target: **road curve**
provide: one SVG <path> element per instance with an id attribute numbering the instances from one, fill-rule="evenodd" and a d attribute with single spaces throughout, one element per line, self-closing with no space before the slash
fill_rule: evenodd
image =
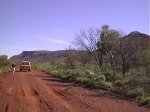
<path id="1" fill-rule="evenodd" d="M 5 73 L 6 74 L 0 76 L 0 112 L 150 112 L 150 109 L 148 108 L 141 107 L 135 102 L 125 100 L 108 96 L 104 95 L 104 92 L 102 91 L 86 89 L 87 88 L 73 86 L 73 84 L 69 83 L 63 83 L 61 82 L 57 79 L 47 75 L 46 73 L 41 72 L 33 70 L 34 71 L 28 72 L 16 72 L 14 76 L 11 72 Z"/>

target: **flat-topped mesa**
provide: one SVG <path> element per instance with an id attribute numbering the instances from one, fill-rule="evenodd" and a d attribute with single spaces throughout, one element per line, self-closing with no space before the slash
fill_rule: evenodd
<path id="1" fill-rule="evenodd" d="M 24 61 L 24 60 L 32 62 L 37 62 L 50 61 L 52 59 L 60 59 L 65 58 L 68 54 L 73 52 L 77 53 L 80 51 L 76 50 L 71 50 L 66 52 L 66 50 L 51 51 L 42 50 L 38 50 L 36 51 L 23 51 L 21 54 L 13 56 L 9 59 L 12 61 L 18 61 L 16 62 L 20 61 Z M 68 52 L 70 53 L 67 53 Z"/>

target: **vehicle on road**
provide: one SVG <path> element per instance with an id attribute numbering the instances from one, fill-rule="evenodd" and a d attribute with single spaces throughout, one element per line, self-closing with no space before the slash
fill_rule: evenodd
<path id="1" fill-rule="evenodd" d="M 20 65 L 20 71 L 26 70 L 31 71 L 31 65 L 29 61 L 22 61 Z"/>

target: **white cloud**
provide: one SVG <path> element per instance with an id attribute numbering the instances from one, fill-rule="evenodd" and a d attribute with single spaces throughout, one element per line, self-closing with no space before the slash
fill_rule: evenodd
<path id="1" fill-rule="evenodd" d="M 30 35 L 30 36 L 35 38 L 38 39 L 45 41 L 52 42 L 52 43 L 56 43 L 60 44 L 69 45 L 69 42 L 58 39 L 56 39 L 49 37 L 42 36 Z"/>

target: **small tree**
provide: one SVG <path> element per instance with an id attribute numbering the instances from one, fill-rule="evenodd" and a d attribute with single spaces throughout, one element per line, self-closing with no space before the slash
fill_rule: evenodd
<path id="1" fill-rule="evenodd" d="M 95 29 L 91 27 L 92 28 L 87 29 L 89 30 L 82 29 L 84 30 L 81 30 L 79 34 L 76 33 L 75 39 L 73 43 L 76 47 L 79 47 L 77 48 L 85 51 L 88 52 L 89 56 L 94 60 L 95 60 L 95 61 L 99 67 L 102 65 L 101 53 L 98 49 L 97 44 L 99 40 L 100 30 L 97 28 L 95 28 Z"/>
<path id="2" fill-rule="evenodd" d="M 101 56 L 102 59 L 103 57 L 104 56 L 109 55 L 110 59 L 110 63 L 114 74 L 115 72 L 115 63 L 114 58 L 116 50 L 118 46 L 117 46 L 119 38 L 120 37 L 119 32 L 113 29 L 109 29 L 109 26 L 107 25 L 103 25 L 101 29 L 102 29 L 101 33 L 100 34 L 100 40 L 97 45 L 98 45 L 98 48 L 101 53 L 102 58 Z"/>
<path id="3" fill-rule="evenodd" d="M 9 56 L 4 55 L 0 55 L 0 68 L 1 68 L 11 63 L 9 61 L 7 58 Z"/>
<path id="4" fill-rule="evenodd" d="M 123 41 L 123 38 L 120 38 L 120 45 L 119 43 L 120 47 L 119 45 L 120 49 L 119 47 L 119 52 L 121 59 L 122 73 L 124 78 L 126 72 L 128 68 L 128 58 L 131 57 L 129 56 L 133 54 L 129 54 L 127 55 L 128 48 L 127 50 L 126 45 L 127 44 L 124 44 L 128 42 Z"/>

